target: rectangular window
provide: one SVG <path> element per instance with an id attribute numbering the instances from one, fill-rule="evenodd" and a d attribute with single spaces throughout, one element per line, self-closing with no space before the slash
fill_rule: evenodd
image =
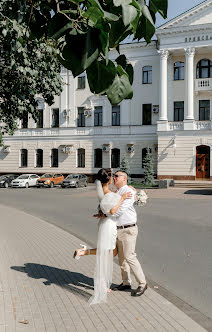
<path id="1" fill-rule="evenodd" d="M 94 152 L 94 167 L 97 168 L 102 168 L 102 149 L 95 149 Z"/>
<path id="2" fill-rule="evenodd" d="M 112 106 L 112 126 L 120 126 L 120 106 Z"/>
<path id="3" fill-rule="evenodd" d="M 84 168 L 85 166 L 85 149 L 78 149 L 78 167 Z"/>
<path id="4" fill-rule="evenodd" d="M 143 104 L 142 120 L 142 124 L 145 125 L 151 125 L 152 123 L 151 117 L 151 113 L 152 105 L 150 104 Z"/>
<path id="5" fill-rule="evenodd" d="M 77 126 L 80 127 L 85 127 L 85 119 L 84 108 L 82 107 L 78 107 L 78 117 Z"/>
<path id="6" fill-rule="evenodd" d="M 80 75 L 78 77 L 78 89 L 85 89 L 85 73 L 84 73 Z"/>
<path id="7" fill-rule="evenodd" d="M 23 117 L 21 123 L 21 128 L 24 129 L 28 128 L 28 112 L 24 112 L 23 115 Z"/>
<path id="8" fill-rule="evenodd" d="M 202 121 L 206 120 L 210 120 L 210 100 L 199 100 L 199 120 Z"/>
<path id="9" fill-rule="evenodd" d="M 97 106 L 96 108 L 95 106 L 94 113 L 94 126 L 102 126 L 102 106 Z"/>
<path id="10" fill-rule="evenodd" d="M 51 158 L 51 167 L 58 167 L 58 149 L 52 149 Z"/>
<path id="11" fill-rule="evenodd" d="M 39 110 L 39 116 L 36 124 L 37 126 L 37 128 L 43 128 L 43 110 Z"/>
<path id="12" fill-rule="evenodd" d="M 152 84 L 152 66 L 144 66 L 142 70 L 143 75 L 142 78 L 142 84 Z"/>
<path id="13" fill-rule="evenodd" d="M 184 101 L 179 101 L 181 102 L 174 102 L 174 121 L 183 121 L 184 119 Z"/>
<path id="14" fill-rule="evenodd" d="M 58 128 L 59 126 L 59 109 L 57 108 L 53 109 L 52 110 L 52 128 Z"/>
<path id="15" fill-rule="evenodd" d="M 23 167 L 27 167 L 28 163 L 28 151 L 26 149 L 22 149 L 21 152 L 21 165 L 19 166 Z"/>

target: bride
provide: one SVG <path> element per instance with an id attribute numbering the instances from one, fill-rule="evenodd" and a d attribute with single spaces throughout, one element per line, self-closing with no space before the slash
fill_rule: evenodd
<path id="1" fill-rule="evenodd" d="M 99 219 L 99 225 L 97 243 L 97 249 L 77 249 L 74 253 L 74 259 L 79 258 L 79 256 L 92 255 L 96 255 L 96 266 L 94 278 L 94 295 L 89 299 L 89 304 L 94 304 L 99 303 L 106 302 L 107 298 L 107 293 L 109 290 L 112 282 L 113 264 L 113 256 L 117 255 L 116 241 L 117 233 L 116 222 L 113 216 L 119 208 L 124 200 L 132 197 L 132 194 L 129 192 L 125 193 L 121 196 L 117 193 L 112 192 L 109 188 L 109 186 L 112 182 L 113 178 L 111 169 L 101 169 L 98 173 L 98 178 L 96 181 L 97 194 L 100 204 L 100 208 L 103 214 L 103 218 Z"/>

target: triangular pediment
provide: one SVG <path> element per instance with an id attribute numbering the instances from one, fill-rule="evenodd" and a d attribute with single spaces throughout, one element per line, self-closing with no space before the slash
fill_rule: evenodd
<path id="1" fill-rule="evenodd" d="M 203 25 L 212 24 L 212 0 L 207 0 L 196 6 L 194 7 L 182 14 L 173 19 L 159 27 L 158 27 L 157 31 L 173 28 L 188 27 L 188 26 Z"/>

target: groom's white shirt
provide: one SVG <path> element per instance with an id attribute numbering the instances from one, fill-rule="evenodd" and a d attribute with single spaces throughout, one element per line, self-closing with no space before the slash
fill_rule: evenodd
<path id="1" fill-rule="evenodd" d="M 137 216 L 136 211 L 134 206 L 135 198 L 135 191 L 126 185 L 122 186 L 117 192 L 118 193 L 121 195 L 122 195 L 127 192 L 131 192 L 132 194 L 132 198 L 124 200 L 119 208 L 115 214 L 112 216 L 116 218 L 116 220 L 117 226 L 121 226 L 126 225 L 133 224 L 137 222 Z"/>

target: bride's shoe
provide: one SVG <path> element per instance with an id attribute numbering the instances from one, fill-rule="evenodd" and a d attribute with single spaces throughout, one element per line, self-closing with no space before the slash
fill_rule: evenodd
<path id="1" fill-rule="evenodd" d="M 79 252 L 82 251 L 86 250 L 87 248 L 87 246 L 82 244 L 80 244 L 81 248 L 82 249 L 79 249 L 75 250 L 73 257 L 74 259 L 79 260 L 81 256 L 82 255 L 78 255 Z"/>

